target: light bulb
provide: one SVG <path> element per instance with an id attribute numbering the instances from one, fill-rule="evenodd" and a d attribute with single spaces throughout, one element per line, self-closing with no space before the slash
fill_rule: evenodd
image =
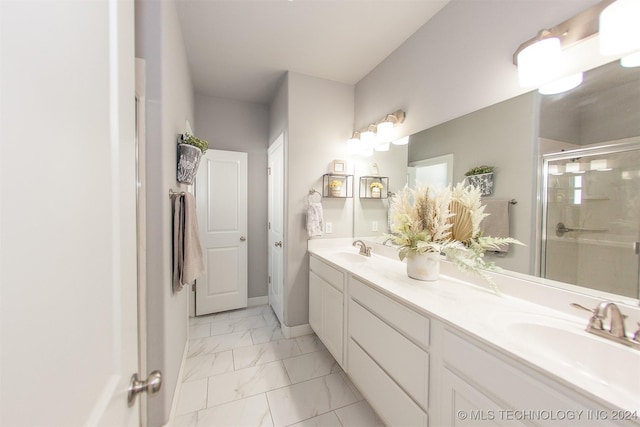
<path id="1" fill-rule="evenodd" d="M 562 62 L 561 43 L 559 38 L 553 37 L 538 41 L 528 46 L 518 53 L 517 57 L 519 78 L 520 86 L 527 87 L 539 86 L 558 77 L 562 70 Z"/>

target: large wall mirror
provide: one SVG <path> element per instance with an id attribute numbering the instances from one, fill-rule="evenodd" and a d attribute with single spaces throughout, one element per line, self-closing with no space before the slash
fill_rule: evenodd
<path id="1" fill-rule="evenodd" d="M 511 245 L 508 252 L 493 256 L 497 265 L 505 269 L 505 274 L 524 274 L 535 276 L 533 280 L 635 305 L 640 303 L 640 258 L 638 254 L 640 238 L 640 67 L 624 68 L 616 61 L 587 71 L 582 85 L 571 91 L 555 95 L 543 95 L 533 91 L 411 135 L 408 146 L 392 147 L 391 152 L 375 153 L 375 158 L 357 159 L 356 174 L 366 175 L 370 163 L 376 163 L 381 175 L 396 177 L 388 181 L 391 192 L 407 183 L 409 165 L 453 155 L 453 183 L 463 179 L 468 168 L 485 164 L 495 166 L 494 189 L 491 199 L 514 201 L 509 208 L 510 235 L 525 243 L 525 247 Z M 383 233 L 388 231 L 388 200 L 359 200 L 354 209 L 354 235 L 383 243 Z"/>

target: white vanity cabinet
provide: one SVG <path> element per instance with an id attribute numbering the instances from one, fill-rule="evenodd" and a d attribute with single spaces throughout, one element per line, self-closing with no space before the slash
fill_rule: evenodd
<path id="1" fill-rule="evenodd" d="M 310 256 L 309 293 L 309 324 L 339 364 L 344 367 L 344 358 L 343 354 L 344 346 L 344 295 L 345 273 L 324 262 L 313 256 Z"/>
<path id="2" fill-rule="evenodd" d="M 349 279 L 348 318 L 348 375 L 385 423 L 390 426 L 428 426 L 427 410 L 429 401 L 429 354 L 430 324 L 429 319 L 415 312 L 382 294 L 351 275 Z"/>
<path id="3" fill-rule="evenodd" d="M 529 368 L 481 344 L 474 343 L 472 339 L 456 331 L 444 329 L 443 335 L 440 398 L 441 405 L 438 411 L 439 425 L 446 426 L 473 426 L 481 424 L 512 426 L 524 425 L 531 426 L 571 425 L 606 426 L 619 425 L 612 419 L 619 415 L 610 410 L 603 411 L 601 406 L 556 381 L 534 372 Z"/>

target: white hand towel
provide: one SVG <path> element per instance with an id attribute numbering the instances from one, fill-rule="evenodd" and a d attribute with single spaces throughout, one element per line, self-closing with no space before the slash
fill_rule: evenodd
<path id="1" fill-rule="evenodd" d="M 307 210 L 306 227 L 309 237 L 320 236 L 323 234 L 323 213 L 322 204 L 318 202 L 310 202 Z"/>

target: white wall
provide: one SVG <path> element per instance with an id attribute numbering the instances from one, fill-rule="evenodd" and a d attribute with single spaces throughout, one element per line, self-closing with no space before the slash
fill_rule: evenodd
<path id="1" fill-rule="evenodd" d="M 512 55 L 519 45 L 537 34 L 540 29 L 551 27 L 598 2 L 598 0 L 568 0 L 556 1 L 534 0 L 497 0 L 489 1 L 467 0 L 453 0 L 355 86 L 355 119 L 356 129 L 398 108 L 404 108 L 408 116 L 399 131 L 408 135 L 454 118 L 524 93 L 518 84 L 517 69 L 512 63 Z"/>
<path id="2" fill-rule="evenodd" d="M 310 188 L 321 189 L 322 175 L 329 172 L 331 160 L 346 158 L 346 140 L 353 130 L 353 86 L 329 81 L 289 71 L 286 81 L 287 85 L 286 91 L 287 97 L 286 108 L 281 102 L 277 103 L 278 111 L 272 114 L 271 123 L 281 127 L 286 123 L 285 153 L 287 174 L 286 178 L 285 227 L 285 295 L 284 324 L 289 327 L 308 323 L 308 256 L 306 252 L 308 236 L 304 226 L 307 195 Z M 353 199 L 324 199 L 323 204 L 325 221 L 333 223 L 333 233 L 324 237 L 351 237 L 353 233 Z M 284 109 L 287 110 L 287 119 L 283 120 Z M 284 92 L 282 87 L 278 95 Z"/>
<path id="3" fill-rule="evenodd" d="M 267 296 L 267 179 L 267 140 L 269 129 L 269 110 L 267 106 L 239 101 L 235 101 L 201 95 L 195 95 L 195 131 L 197 136 L 208 141 L 210 149 L 248 152 L 249 173 L 248 198 L 248 255 L 249 259 L 248 282 L 248 298 Z"/>
<path id="4" fill-rule="evenodd" d="M 163 373 L 163 387 L 158 395 L 149 399 L 148 410 L 148 421 L 150 426 L 162 425 L 168 421 L 172 400 L 187 339 L 188 327 L 188 289 L 174 294 L 171 287 L 172 271 L 171 203 L 168 195 L 169 189 L 187 188 L 176 181 L 176 153 L 177 135 L 185 132 L 185 121 L 194 122 L 193 105 L 193 93 L 184 44 L 174 1 L 140 1 L 136 2 L 136 56 L 146 60 L 147 78 L 147 101 L 146 110 L 147 140 L 146 175 L 147 189 L 147 297 L 148 353 L 147 364 L 149 370 L 160 369 Z"/>

